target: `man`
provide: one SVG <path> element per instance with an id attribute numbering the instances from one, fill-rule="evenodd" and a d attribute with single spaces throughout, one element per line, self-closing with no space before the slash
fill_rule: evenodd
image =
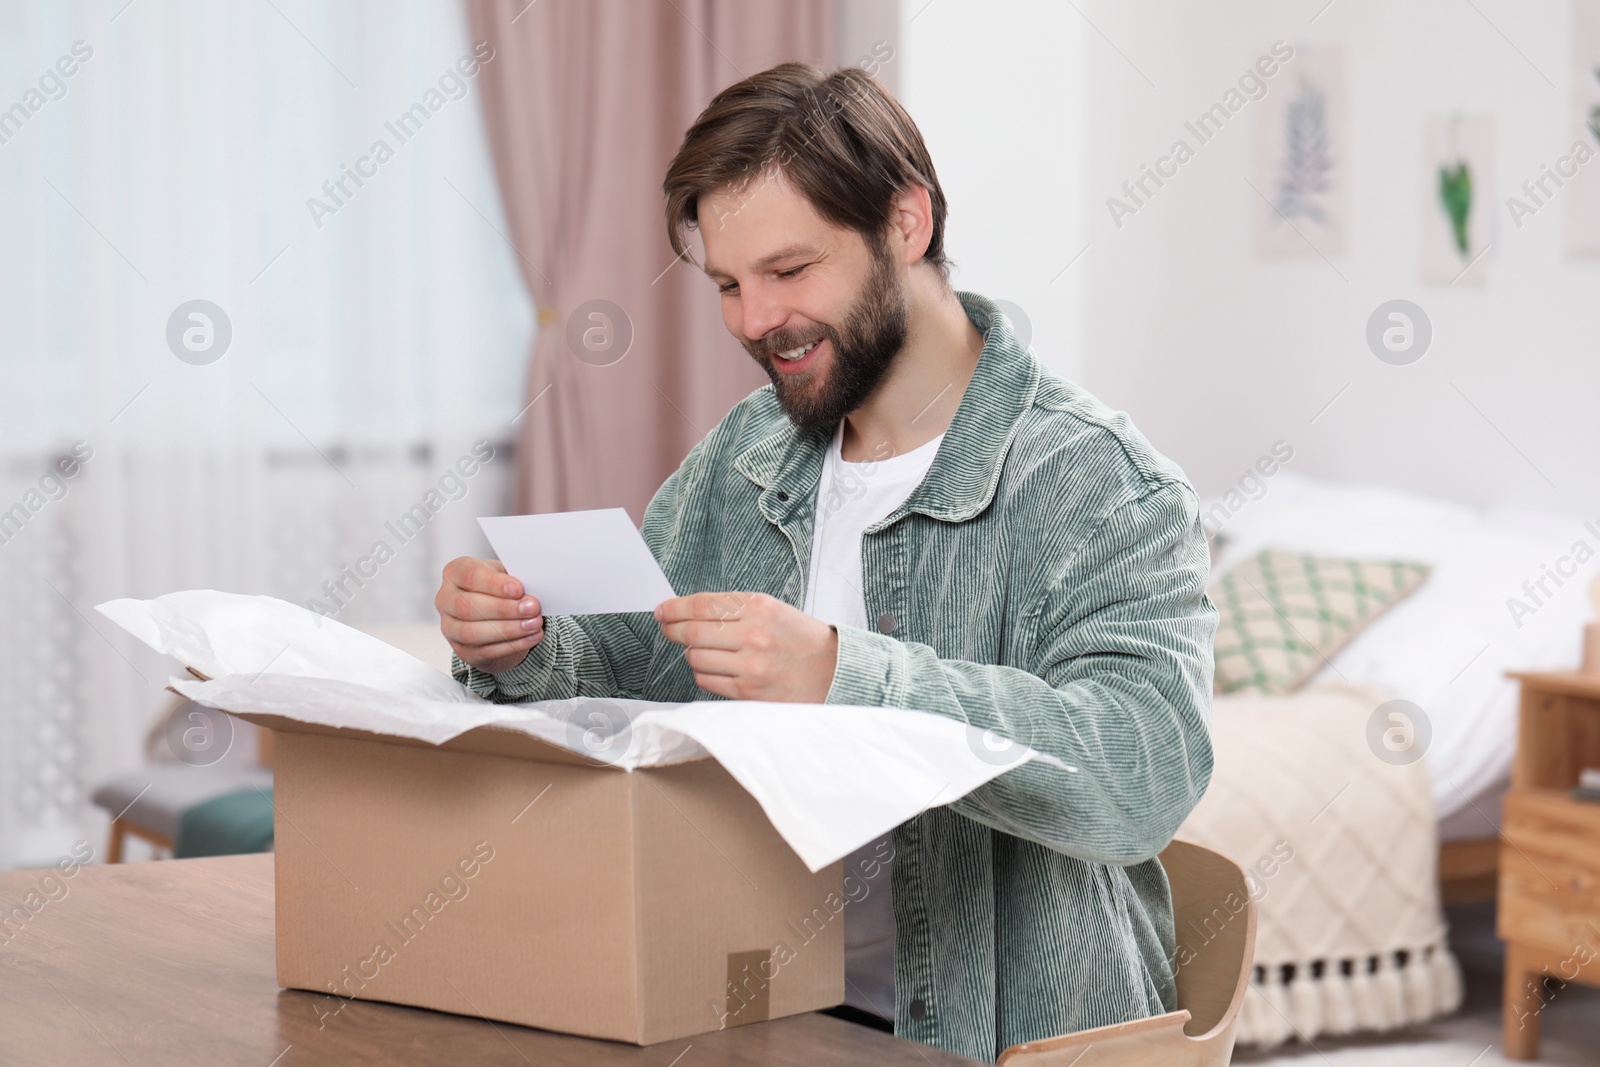
<path id="1" fill-rule="evenodd" d="M 726 698 L 905 707 L 952 717 L 1062 758 L 1077 774 L 1032 761 L 894 830 L 888 882 L 845 911 L 850 1002 L 892 1017 L 895 1033 L 989 1062 L 1010 1045 L 1174 1009 L 1174 935 L 1169 886 L 1156 856 L 1203 793 L 1213 765 L 1208 734 L 1215 610 L 1203 591 L 1209 564 L 1195 495 L 1177 466 L 1154 451 L 1122 415 L 1042 368 L 989 299 L 949 288 L 944 248 L 945 196 L 911 117 L 863 71 L 784 64 L 725 89 L 690 128 L 664 182 L 673 248 L 688 256 L 685 231 L 698 229 L 728 329 L 771 377 L 695 446 L 650 502 L 641 531 L 679 595 L 648 614 L 542 617 L 538 599 L 492 561 L 460 559 L 447 566 L 436 602 L 464 684 L 497 701 L 612 695 L 664 701 Z"/>

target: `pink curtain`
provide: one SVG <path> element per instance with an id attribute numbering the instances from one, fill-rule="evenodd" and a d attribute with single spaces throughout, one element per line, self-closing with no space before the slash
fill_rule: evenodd
<path id="1" fill-rule="evenodd" d="M 832 0 L 466 0 L 474 42 L 487 41 L 496 51 L 477 79 L 515 257 L 538 310 L 538 330 L 529 361 L 525 412 L 517 421 L 518 508 L 525 513 L 621 506 L 639 523 L 649 499 L 687 452 L 742 397 L 768 379 L 723 327 L 714 287 L 696 266 L 674 261 L 663 223 L 661 181 L 687 127 L 720 89 L 780 62 L 797 59 L 827 69 L 835 63 Z"/>

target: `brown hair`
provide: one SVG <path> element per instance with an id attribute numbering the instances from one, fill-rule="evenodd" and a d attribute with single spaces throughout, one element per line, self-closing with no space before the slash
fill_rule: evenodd
<path id="1" fill-rule="evenodd" d="M 841 67 L 826 75 L 809 65 L 790 61 L 752 76 L 721 91 L 689 128 L 664 180 L 666 222 L 673 252 L 687 256 L 686 231 L 697 227 L 699 198 L 728 187 L 740 193 L 752 182 L 781 172 L 827 221 L 860 232 L 874 250 L 882 248 L 895 197 L 911 184 L 927 188 L 931 201 L 932 233 L 923 258 L 947 281 L 951 265 L 944 254 L 943 237 L 947 206 L 924 141 L 909 114 L 870 74 L 858 67 Z"/>

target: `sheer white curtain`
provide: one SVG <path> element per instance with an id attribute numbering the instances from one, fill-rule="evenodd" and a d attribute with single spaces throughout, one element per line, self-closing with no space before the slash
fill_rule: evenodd
<path id="1" fill-rule="evenodd" d="M 172 666 L 122 637 L 91 605 L 204 586 L 323 603 L 354 625 L 427 620 L 437 567 L 455 553 L 484 550 L 472 518 L 506 507 L 511 440 L 533 317 L 517 277 L 481 128 L 474 65 L 496 60 L 475 49 L 456 3 L 318 3 L 311 0 L 135 0 L 76 6 L 40 2 L 0 6 L 0 638 L 0 867 L 52 862 L 81 837 L 100 848 L 103 819 L 86 801 L 94 783 L 141 761 L 145 734 L 171 695 L 161 692 Z"/>

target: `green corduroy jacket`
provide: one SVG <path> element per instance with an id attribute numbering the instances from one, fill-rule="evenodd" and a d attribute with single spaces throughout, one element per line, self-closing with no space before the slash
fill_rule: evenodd
<path id="1" fill-rule="evenodd" d="M 1030 761 L 951 804 L 928 811 L 894 830 L 891 880 L 896 932 L 896 1034 L 988 1062 L 1013 1044 L 1175 1009 L 1175 936 L 1169 885 L 1156 856 L 1202 796 L 1213 768 L 1209 731 L 1216 610 L 1204 591 L 1210 564 L 1195 493 L 1178 466 L 1155 451 L 1125 416 L 1042 367 L 991 300 L 960 291 L 961 303 L 985 340 L 978 365 L 925 478 L 901 506 L 862 535 L 863 593 L 874 631 L 840 626 L 837 665 L 827 703 L 901 707 L 950 716 L 1058 756 L 1077 773 Z M 802 432 L 787 419 L 768 384 L 744 399 L 695 447 L 649 503 L 641 531 L 676 592 L 757 591 L 803 605 L 819 473 L 832 431 Z M 455 661 L 455 675 L 477 693 L 501 702 L 605 695 L 674 702 L 720 698 L 697 687 L 681 647 L 666 640 L 650 613 L 549 617 L 544 638 L 516 668 L 492 676 Z"/>

